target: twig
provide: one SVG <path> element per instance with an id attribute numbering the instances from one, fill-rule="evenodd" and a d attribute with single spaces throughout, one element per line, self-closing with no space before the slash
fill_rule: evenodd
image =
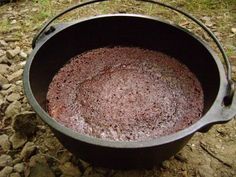
<path id="1" fill-rule="evenodd" d="M 201 142 L 200 143 L 200 147 L 205 151 L 211 156 L 226 166 L 232 168 L 232 166 L 226 162 L 225 162 L 214 154 L 214 153 L 207 148 L 206 145 Z"/>

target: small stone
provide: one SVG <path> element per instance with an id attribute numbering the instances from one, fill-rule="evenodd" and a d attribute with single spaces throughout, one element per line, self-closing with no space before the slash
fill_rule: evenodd
<path id="1" fill-rule="evenodd" d="M 36 149 L 36 147 L 33 142 L 27 142 L 23 148 L 20 154 L 23 159 L 28 159 L 33 153 Z"/>
<path id="2" fill-rule="evenodd" d="M 12 166 L 13 162 L 12 164 L 12 160 L 11 156 L 4 154 L 0 156 L 0 167 L 11 166 Z"/>
<path id="3" fill-rule="evenodd" d="M 0 46 L 5 47 L 8 45 L 6 42 L 7 41 L 1 40 L 0 41 Z"/>
<path id="4" fill-rule="evenodd" d="M 205 16 L 201 18 L 202 20 L 206 22 L 206 21 L 210 21 L 212 19 L 210 17 L 206 16 Z"/>
<path id="5" fill-rule="evenodd" d="M 73 164 L 70 162 L 66 162 L 66 163 L 62 165 L 59 167 L 63 174 L 63 175 L 67 176 L 76 177 L 81 176 L 81 173 L 78 167 L 77 167 Z"/>
<path id="6" fill-rule="evenodd" d="M 197 174 L 201 177 L 210 177 L 214 176 L 214 170 L 208 165 L 203 165 L 199 166 L 199 167 L 197 171 Z"/>
<path id="7" fill-rule="evenodd" d="M 33 12 L 37 12 L 38 10 L 38 8 L 35 8 L 35 7 L 30 10 Z"/>
<path id="8" fill-rule="evenodd" d="M 8 95 L 6 99 L 10 102 L 12 102 L 16 100 L 19 100 L 21 98 L 20 94 L 16 93 L 10 93 L 12 94 Z"/>
<path id="9" fill-rule="evenodd" d="M 38 155 L 32 156 L 30 160 L 29 167 L 30 165 L 30 169 L 28 177 L 55 177 L 54 173 L 52 171 L 49 167 L 45 158 L 45 157 L 39 154 Z"/>
<path id="10" fill-rule="evenodd" d="M 40 154 L 39 154 L 32 156 L 30 159 L 29 166 L 32 167 L 39 163 L 41 164 L 46 163 L 47 163 L 47 162 L 46 158 L 42 155 Z"/>
<path id="11" fill-rule="evenodd" d="M 21 177 L 19 173 L 15 172 L 13 173 L 12 174 L 11 172 L 10 177 Z"/>
<path id="12" fill-rule="evenodd" d="M 11 103 L 7 108 L 5 112 L 5 116 L 8 117 L 13 117 L 20 112 L 21 104 L 19 101 L 15 101 Z"/>
<path id="13" fill-rule="evenodd" d="M 12 32 L 18 31 L 23 28 L 19 25 L 17 26 L 15 25 L 8 30 Z"/>
<path id="14" fill-rule="evenodd" d="M 205 24 L 207 27 L 212 27 L 214 25 L 213 22 L 209 21 L 206 21 Z"/>
<path id="15" fill-rule="evenodd" d="M 9 67 L 7 64 L 0 64 L 0 74 L 4 74 L 3 75 L 8 73 Z"/>
<path id="16" fill-rule="evenodd" d="M 19 66 L 19 63 L 15 64 L 12 64 L 9 69 L 9 71 L 14 72 L 15 72 L 23 68 L 20 64 Z"/>
<path id="17" fill-rule="evenodd" d="M 22 160 L 22 158 L 18 157 L 14 159 L 13 162 L 14 165 L 21 162 Z"/>
<path id="18" fill-rule="evenodd" d="M 235 34 L 236 34 L 236 28 L 231 28 L 231 32 Z"/>
<path id="19" fill-rule="evenodd" d="M 60 163 L 62 164 L 71 160 L 72 154 L 67 151 L 63 152 L 60 159 Z"/>
<path id="20" fill-rule="evenodd" d="M 2 89 L 5 90 L 9 89 L 12 85 L 13 84 L 4 84 L 3 86 L 2 84 Z"/>
<path id="21" fill-rule="evenodd" d="M 21 85 L 22 86 L 23 85 L 23 81 L 22 80 L 18 80 L 17 82 L 16 80 L 16 85 Z"/>
<path id="22" fill-rule="evenodd" d="M 27 58 L 27 54 L 23 51 L 21 51 L 20 54 L 19 54 L 22 59 L 26 59 Z"/>
<path id="23" fill-rule="evenodd" d="M 15 42 L 20 41 L 20 38 L 18 37 L 8 37 L 4 39 L 6 42 Z"/>
<path id="24" fill-rule="evenodd" d="M 0 73 L 0 83 L 3 84 L 8 84 L 8 80 L 2 75 Z"/>
<path id="25" fill-rule="evenodd" d="M 15 19 L 11 21 L 10 24 L 16 24 L 17 22 Z"/>
<path id="26" fill-rule="evenodd" d="M 232 66 L 232 72 L 236 73 L 236 66 Z"/>
<path id="27" fill-rule="evenodd" d="M 0 57 L 5 55 L 7 53 L 5 51 L 0 49 Z"/>
<path id="28" fill-rule="evenodd" d="M 3 90 L 1 93 L 4 95 L 8 95 L 12 93 L 13 92 L 21 92 L 22 91 L 22 87 L 14 85 L 13 83 L 11 86 L 11 87 L 6 90 Z"/>
<path id="29" fill-rule="evenodd" d="M 13 168 L 15 169 L 13 170 L 19 173 L 22 173 L 24 170 L 24 163 L 19 163 L 15 164 Z"/>
<path id="30" fill-rule="evenodd" d="M 2 96 L 0 96 L 0 108 L 5 102 Z M 0 83 L 0 88 L 1 88 L 1 84 Z M 0 89 L 0 90 L 1 90 L 1 89 Z"/>
<path id="31" fill-rule="evenodd" d="M 10 142 L 12 143 L 13 149 L 16 149 L 21 147 L 26 143 L 27 139 L 27 137 L 23 135 L 19 134 L 21 133 L 15 132 L 10 138 Z"/>
<path id="32" fill-rule="evenodd" d="M 1 170 L 0 173 L 0 177 L 7 177 L 12 173 L 13 169 L 12 167 L 7 166 Z"/>
<path id="33" fill-rule="evenodd" d="M 30 112 L 26 111 L 19 114 L 14 117 L 12 126 L 15 131 L 27 136 L 30 136 L 34 134 L 36 130 L 37 126 L 36 114 L 34 112 Z"/>
<path id="34" fill-rule="evenodd" d="M 8 135 L 4 134 L 2 135 L 0 135 L 0 145 L 4 152 L 8 151 L 9 150 L 11 145 L 9 139 Z"/>
<path id="35" fill-rule="evenodd" d="M 0 57 L 0 63 L 3 64 L 10 64 L 10 62 L 9 62 L 7 57 L 5 56 L 7 55 L 4 55 Z"/>
<path id="36" fill-rule="evenodd" d="M 23 73 L 23 69 L 19 69 L 19 70 L 13 73 L 7 77 L 8 81 L 11 81 L 9 82 L 14 81 L 15 81 L 20 79 Z"/>
<path id="37" fill-rule="evenodd" d="M 6 54 L 9 59 L 12 59 L 13 58 L 21 52 L 20 46 L 19 48 L 18 45 L 15 49 L 11 50 L 7 50 Z"/>

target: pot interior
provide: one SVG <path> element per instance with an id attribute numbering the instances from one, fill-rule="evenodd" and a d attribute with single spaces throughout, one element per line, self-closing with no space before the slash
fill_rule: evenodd
<path id="1" fill-rule="evenodd" d="M 34 96 L 42 108 L 46 111 L 46 96 L 50 82 L 59 69 L 71 58 L 83 52 L 93 49 L 109 46 L 132 46 L 159 51 L 177 59 L 182 63 L 183 63 L 196 75 L 202 86 L 204 94 L 204 109 L 203 114 L 207 112 L 215 100 L 220 87 L 220 77 L 217 65 L 213 57 L 207 48 L 198 40 L 189 33 L 179 28 L 160 21 L 139 16 L 123 15 L 111 15 L 109 16 L 97 17 L 74 24 L 55 34 L 39 47 L 34 55 L 32 55 L 33 59 L 30 69 L 29 77 L 30 79 L 30 85 Z"/>

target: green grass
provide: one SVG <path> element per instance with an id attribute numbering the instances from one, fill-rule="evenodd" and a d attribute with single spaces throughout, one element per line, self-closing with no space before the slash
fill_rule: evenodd
<path id="1" fill-rule="evenodd" d="M 10 20 L 5 19 L 1 19 L 3 20 L 0 20 L 0 31 L 1 33 L 5 33 L 8 32 L 9 28 L 10 30 L 11 25 L 9 21 Z"/>

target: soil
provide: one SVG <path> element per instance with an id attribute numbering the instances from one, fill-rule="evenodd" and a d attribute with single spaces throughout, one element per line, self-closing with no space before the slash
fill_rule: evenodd
<path id="1" fill-rule="evenodd" d="M 203 92 L 200 84 L 195 75 L 184 65 L 177 60 L 159 52 L 132 47 L 112 47 L 95 49 L 79 55 L 72 59 L 69 63 L 62 67 L 54 77 L 49 87 L 47 97 L 49 114 L 58 121 L 69 128 L 81 133 L 100 138 L 118 141 L 134 141 L 150 139 L 170 134 L 176 132 L 189 126 L 200 118 L 203 110 Z"/>
<path id="2" fill-rule="evenodd" d="M 187 177 L 191 176 L 202 177 L 236 177 L 236 120 L 234 119 L 223 124 L 214 125 L 210 130 L 205 133 L 197 132 L 179 153 L 162 163 L 161 167 L 154 167 L 151 169 L 140 169 L 124 171 L 94 167 L 80 159 L 76 158 L 63 147 L 51 131 L 34 112 L 25 97 L 23 89 L 22 77 L 23 69 L 26 60 L 31 51 L 31 43 L 35 34 L 46 20 L 65 8 L 79 2 L 74 0 L 50 0 L 30 1 L 18 0 L 18 1 L 0 6 L 0 99 L 0 176 L 3 177 L 47 177 L 147 177 Z M 165 2 L 192 14 L 207 25 L 212 30 L 222 43 L 232 64 L 233 78 L 236 79 L 236 51 L 235 0 L 229 0 L 222 1 L 200 0 L 182 1 L 184 0 L 169 1 L 163 0 Z M 65 17 L 66 21 L 78 19 L 82 18 L 86 16 L 111 12 L 130 13 L 134 12 L 144 14 L 150 14 L 158 17 L 171 20 L 197 34 L 204 40 L 214 49 L 216 49 L 209 37 L 198 27 L 194 25 L 185 18 L 181 17 L 173 12 L 166 11 L 159 7 L 150 6 L 131 1 L 123 0 L 115 0 L 96 6 L 91 6 L 72 13 Z"/>

